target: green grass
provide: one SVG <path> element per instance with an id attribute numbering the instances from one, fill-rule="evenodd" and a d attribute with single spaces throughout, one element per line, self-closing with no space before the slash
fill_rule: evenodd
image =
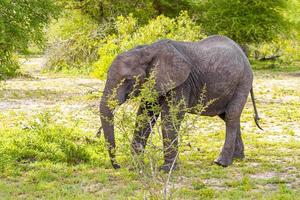
<path id="1" fill-rule="evenodd" d="M 150 199 L 161 199 L 163 184 L 158 177 L 166 178 L 167 174 L 157 173 L 157 180 L 129 169 L 132 165 L 132 158 L 128 154 L 128 147 L 129 143 L 120 132 L 116 134 L 118 147 L 118 159 L 123 168 L 119 170 L 112 170 L 105 147 L 103 135 L 100 139 L 93 137 L 100 123 L 97 110 L 99 98 L 98 92 L 91 92 L 89 87 L 98 88 L 103 88 L 102 82 L 98 82 L 73 78 L 51 78 L 45 79 L 14 79 L 0 84 L 0 106 L 5 102 L 0 114 L 0 199 L 142 199 L 146 197 Z M 224 168 L 214 165 L 213 161 L 218 155 L 224 141 L 224 124 L 219 118 L 199 117 L 190 133 L 181 138 L 183 144 L 180 148 L 180 169 L 174 173 L 171 179 L 169 190 L 173 199 L 298 199 L 300 192 L 300 88 L 300 79 L 296 70 L 288 68 L 284 71 L 279 71 L 271 69 L 255 70 L 254 89 L 261 121 L 263 132 L 256 127 L 253 118 L 253 109 L 249 98 L 241 119 L 246 158 L 242 160 L 236 160 L 230 167 Z M 161 146 L 161 140 L 159 135 L 153 135 L 154 141 Z M 159 163 L 163 160 L 162 153 L 158 153 Z M 187 119 L 192 120 L 195 116 L 189 114 Z M 18 87 L 16 94 L 12 92 Z M 146 165 L 150 166 L 147 160 Z"/>

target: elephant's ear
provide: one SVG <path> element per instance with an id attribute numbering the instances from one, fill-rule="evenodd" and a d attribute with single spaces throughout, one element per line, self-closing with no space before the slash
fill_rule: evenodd
<path id="1" fill-rule="evenodd" d="M 192 66 L 186 57 L 177 49 L 171 44 L 166 44 L 160 51 L 156 56 L 156 60 L 155 58 L 153 64 L 155 66 L 154 68 L 156 75 L 156 87 L 159 93 L 161 94 L 165 94 L 169 91 L 175 88 L 184 83 L 187 79 L 191 71 Z"/>

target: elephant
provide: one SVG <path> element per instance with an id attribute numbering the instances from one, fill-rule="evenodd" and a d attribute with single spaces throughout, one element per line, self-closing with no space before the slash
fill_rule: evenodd
<path id="1" fill-rule="evenodd" d="M 108 99 L 114 89 L 116 94 L 115 99 L 119 105 L 125 102 L 128 98 L 133 89 L 138 77 L 138 84 L 142 85 L 151 72 L 155 70 L 155 89 L 158 93 L 157 104 L 161 105 L 161 111 L 160 115 L 162 120 L 170 117 L 170 108 L 166 101 L 171 91 L 175 96 L 175 102 L 183 100 L 190 109 L 199 103 L 200 93 L 204 86 L 206 87 L 206 101 L 214 99 L 217 100 L 199 115 L 208 116 L 218 116 L 225 122 L 226 128 L 225 142 L 221 151 L 218 157 L 214 162 L 218 165 L 226 167 L 232 164 L 233 159 L 239 158 L 244 159 L 244 146 L 241 135 L 240 120 L 241 114 L 250 92 L 255 114 L 254 118 L 257 126 L 261 129 L 258 123 L 258 115 L 255 103 L 252 86 L 253 82 L 253 73 L 248 58 L 238 44 L 226 36 L 214 35 L 195 42 L 190 42 L 176 41 L 168 39 L 160 40 L 148 45 L 141 45 L 120 54 L 114 59 L 109 69 L 105 86 L 100 104 L 101 123 L 104 135 L 112 165 L 115 169 L 120 168 L 115 155 L 115 141 L 113 119 L 114 118 L 113 111 L 108 105 Z M 179 122 L 174 128 L 168 120 L 162 123 L 162 130 L 164 154 L 164 162 L 160 169 L 165 171 L 169 171 L 176 168 L 177 164 L 178 144 L 178 131 L 180 127 L 180 122 L 183 118 L 186 112 L 181 110 L 176 116 Z M 149 126 L 135 131 L 133 136 L 132 145 L 132 153 L 141 154 L 146 146 L 148 136 L 150 135 Z M 158 115 L 147 108 L 147 102 L 139 107 L 137 114 L 138 115 L 145 111 L 148 112 L 148 116 Z M 198 114 L 191 109 L 188 113 Z M 150 127 L 155 124 L 155 120 L 151 123 Z M 157 120 L 157 116 L 153 118 Z"/>

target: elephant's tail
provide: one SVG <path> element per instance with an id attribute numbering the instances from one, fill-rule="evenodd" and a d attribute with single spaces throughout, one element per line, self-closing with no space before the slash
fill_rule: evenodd
<path id="1" fill-rule="evenodd" d="M 255 113 L 254 118 L 256 124 L 259 129 L 263 130 L 259 124 L 259 119 L 261 118 L 259 118 L 256 106 L 254 95 L 253 89 L 252 87 L 250 91 L 251 97 L 251 99 L 253 104 L 254 110 L 254 115 Z"/>

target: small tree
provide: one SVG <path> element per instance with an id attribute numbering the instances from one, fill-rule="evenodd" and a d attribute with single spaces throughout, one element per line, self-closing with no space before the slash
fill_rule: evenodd
<path id="1" fill-rule="evenodd" d="M 40 45 L 44 42 L 43 32 L 44 28 L 49 21 L 51 17 L 56 16 L 59 10 L 57 4 L 56 6 L 53 0 L 16 0 L 12 1 L 8 0 L 1 0 L 0 3 L 0 79 L 7 77 L 5 76 L 13 75 L 16 70 L 18 65 L 14 62 L 12 58 L 12 54 L 17 51 L 22 51 L 26 49 L 30 43 L 35 43 Z"/>
<path id="2" fill-rule="evenodd" d="M 288 24 L 283 15 L 283 11 L 286 6 L 286 0 L 241 0 L 207 0 L 202 6 L 203 15 L 199 18 L 205 30 L 210 34 L 220 34 L 228 36 L 243 46 L 251 43 L 255 44 L 270 41 L 278 36 L 278 34 L 288 30 Z"/>

